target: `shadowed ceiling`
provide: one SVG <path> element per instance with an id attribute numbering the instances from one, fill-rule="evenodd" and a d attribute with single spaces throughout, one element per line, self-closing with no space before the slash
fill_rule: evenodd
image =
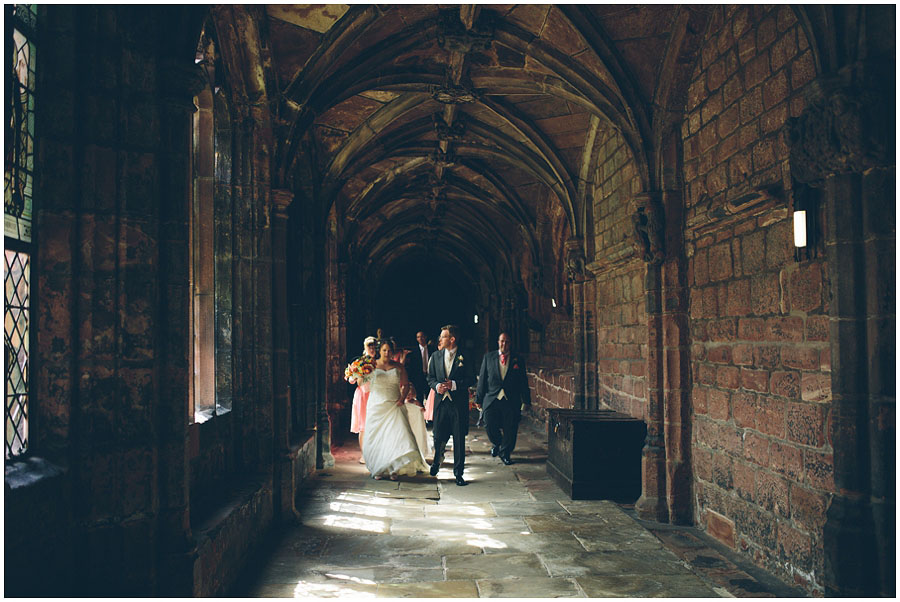
<path id="1" fill-rule="evenodd" d="M 382 258 L 384 266 L 402 254 L 427 254 L 439 247 L 453 254 L 460 270 L 477 283 L 481 265 L 492 265 L 494 274 L 518 275 L 524 261 L 535 266 L 563 253 L 559 239 L 552 250 L 542 249 L 539 222 L 550 223 L 559 237 L 584 236 L 590 225 L 586 210 L 599 151 L 595 142 L 604 130 L 613 129 L 622 134 L 648 186 L 654 171 L 645 150 L 669 111 L 683 106 L 683 94 L 673 82 L 684 81 L 693 64 L 691 42 L 707 18 L 704 7 L 600 5 L 568 6 L 534 5 L 267 5 L 255 14 L 263 52 L 262 75 L 276 113 L 275 177 L 287 181 L 297 155 L 312 152 L 321 177 L 321 198 L 343 218 L 343 238 L 355 258 Z"/>

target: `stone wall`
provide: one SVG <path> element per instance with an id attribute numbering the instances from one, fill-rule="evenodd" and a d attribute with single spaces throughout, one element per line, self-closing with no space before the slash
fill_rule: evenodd
<path id="1" fill-rule="evenodd" d="M 804 108 L 803 89 L 816 75 L 808 42 L 790 7 L 716 7 L 690 88 L 682 132 L 686 199 L 686 242 L 689 270 L 694 420 L 692 451 L 697 524 L 722 541 L 815 593 L 822 593 L 824 516 L 833 483 L 833 459 L 828 433 L 831 395 L 826 264 L 820 258 L 798 263 L 794 260 L 789 202 L 791 195 L 787 119 L 798 116 Z M 772 200 L 741 204 L 742 193 L 772 189 Z"/>
<path id="2" fill-rule="evenodd" d="M 36 103 L 36 283 L 33 310 L 36 338 L 31 359 L 35 365 L 29 458 L 7 463 L 5 504 L 7 536 L 6 572 L 19 595 L 135 596 L 220 594 L 276 518 L 272 492 L 273 419 L 271 298 L 272 284 L 268 182 L 261 181 L 255 153 L 261 120 L 250 111 L 233 139 L 235 180 L 241 183 L 222 197 L 226 212 L 235 207 L 234 262 L 222 254 L 220 268 L 234 268 L 235 285 L 221 311 L 234 311 L 234 330 L 218 341 L 233 361 L 233 372 L 219 374 L 219 395 L 232 412 L 192 425 L 188 405 L 191 387 L 190 218 L 191 115 L 198 77 L 194 57 L 205 8 L 41 7 L 37 89 L 48 90 Z"/>
<path id="3" fill-rule="evenodd" d="M 598 392 L 599 400 L 602 405 L 638 418 L 646 419 L 647 317 L 644 284 L 645 264 L 634 254 L 630 205 L 632 197 L 641 190 L 636 169 L 621 135 L 605 130 L 601 135 L 602 160 L 595 178 L 594 206 L 595 228 L 595 257 L 590 267 L 595 274 Z"/>
<path id="4" fill-rule="evenodd" d="M 570 409 L 574 407 L 574 376 L 571 370 L 535 368 L 528 368 L 528 380 L 531 393 L 532 408 L 527 414 L 529 420 L 541 425 L 546 425 L 548 421 L 548 410 L 555 408 Z"/>

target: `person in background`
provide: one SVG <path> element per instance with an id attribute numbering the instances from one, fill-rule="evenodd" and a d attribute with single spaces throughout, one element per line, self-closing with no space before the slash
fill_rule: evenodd
<path id="1" fill-rule="evenodd" d="M 497 351 L 488 352 L 483 359 L 478 380 L 475 403 L 483 409 L 486 431 L 492 445 L 491 456 L 499 457 L 504 464 L 509 465 L 513 463 L 510 457 L 516 443 L 518 427 L 522 410 L 531 403 L 529 388 L 523 359 L 511 351 L 511 337 L 505 331 L 499 335 Z"/>
<path id="2" fill-rule="evenodd" d="M 353 399 L 351 413 L 351 421 L 350 432 L 358 434 L 358 440 L 361 454 L 359 463 L 364 464 L 365 462 L 362 456 L 365 427 L 366 409 L 369 393 L 362 388 L 359 383 L 351 380 L 351 384 L 357 384 Z M 363 354 L 374 360 L 376 355 L 376 341 L 375 337 L 369 336 L 364 339 L 364 347 Z"/>
<path id="3" fill-rule="evenodd" d="M 426 400 L 425 401 L 425 415 L 426 425 L 430 428 L 433 424 L 433 417 L 435 394 L 435 390 L 429 387 L 429 392 Z M 430 366 L 434 353 L 429 355 L 429 359 L 426 366 L 426 379 L 427 377 L 427 372 L 430 371 Z M 441 339 L 439 337 L 437 346 L 437 350 L 442 350 L 443 348 Z"/>
<path id="4" fill-rule="evenodd" d="M 426 378 L 429 358 L 434 349 L 428 345 L 427 337 L 423 331 L 418 331 L 416 335 L 417 344 L 413 347 L 411 352 L 407 355 L 405 365 L 410 381 L 415 388 L 417 398 L 423 405 L 426 400 L 428 388 Z"/>

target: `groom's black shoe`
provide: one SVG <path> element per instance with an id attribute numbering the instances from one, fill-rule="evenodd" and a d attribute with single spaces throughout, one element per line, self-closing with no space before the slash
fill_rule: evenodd
<path id="1" fill-rule="evenodd" d="M 456 476 L 455 480 L 457 486 L 465 486 L 468 484 L 464 479 L 462 476 Z"/>
<path id="2" fill-rule="evenodd" d="M 502 455 L 501 460 L 505 465 L 510 465 L 514 463 L 510 458 L 509 456 L 503 456 Z"/>
<path id="3" fill-rule="evenodd" d="M 490 452 L 492 457 L 497 457 L 499 453 L 499 446 L 495 445 L 491 448 L 491 452 Z"/>
<path id="4" fill-rule="evenodd" d="M 440 468 L 440 462 L 435 460 L 432 464 L 430 470 L 430 474 L 433 476 L 437 476 L 438 473 Z"/>

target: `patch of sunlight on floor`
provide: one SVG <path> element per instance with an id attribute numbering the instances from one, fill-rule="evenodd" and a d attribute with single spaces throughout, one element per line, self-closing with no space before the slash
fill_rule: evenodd
<path id="1" fill-rule="evenodd" d="M 323 524 L 326 526 L 380 533 L 385 532 L 386 527 L 384 522 L 375 520 L 370 520 L 352 516 L 325 515 Z"/>
<path id="2" fill-rule="evenodd" d="M 330 502 L 330 508 L 332 511 L 350 514 L 359 514 L 367 516 L 386 518 L 387 516 L 387 510 L 383 508 L 373 508 L 359 504 L 335 502 Z"/>
<path id="3" fill-rule="evenodd" d="M 488 519 L 468 518 L 429 518 L 428 521 L 433 521 L 437 524 L 452 525 L 459 525 L 460 527 L 483 531 L 488 530 L 494 530 L 494 528 Z"/>
<path id="4" fill-rule="evenodd" d="M 342 501 L 361 503 L 365 503 L 377 505 L 389 505 L 396 502 L 393 498 L 378 497 L 371 495 L 365 495 L 355 492 L 343 492 L 335 498 Z"/>
<path id="5" fill-rule="evenodd" d="M 466 535 L 466 543 L 473 546 L 485 548 L 502 549 L 509 547 L 504 543 L 482 534 L 471 533 Z"/>
<path id="6" fill-rule="evenodd" d="M 337 583 L 311 583 L 300 581 L 294 589 L 294 598 L 315 597 L 346 597 L 375 598 L 374 592 L 365 592 Z M 365 583 L 373 583 L 367 581 Z M 352 578 L 347 578 L 352 581 Z"/>
<path id="7" fill-rule="evenodd" d="M 474 516 L 485 516 L 487 513 L 485 509 L 478 506 L 474 506 L 468 507 L 464 505 L 460 509 L 457 504 L 454 504 L 454 512 L 457 512 L 461 514 L 468 514 Z"/>

